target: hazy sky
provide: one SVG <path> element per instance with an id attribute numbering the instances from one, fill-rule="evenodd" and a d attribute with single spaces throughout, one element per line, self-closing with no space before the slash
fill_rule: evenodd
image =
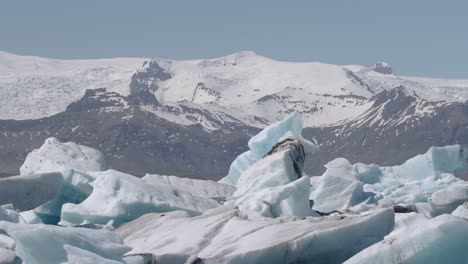
<path id="1" fill-rule="evenodd" d="M 369 0 L 271 1 L 177 0 L 157 1 L 121 0 L 82 0 L 76 1 L 52 0 L 6 0 L 0 2 L 0 50 L 20 54 L 62 58 L 145 57 L 159 57 L 177 59 L 212 58 L 244 50 L 251 50 L 274 59 L 293 61 L 317 61 L 338 64 L 352 64 L 369 65 L 382 60 L 392 64 L 396 73 L 402 75 L 460 78 L 468 78 L 468 1 L 398 0 L 389 1 Z"/>

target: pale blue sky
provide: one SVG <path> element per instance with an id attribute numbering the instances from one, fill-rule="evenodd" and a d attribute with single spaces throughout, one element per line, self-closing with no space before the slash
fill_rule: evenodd
<path id="1" fill-rule="evenodd" d="M 157 1 L 84 0 L 74 1 L 56 0 L 0 1 L 0 50 L 20 54 L 62 58 L 143 57 L 160 57 L 176 59 L 208 58 L 221 56 L 243 50 L 251 50 L 274 59 L 293 61 L 318 61 L 337 64 L 355 64 L 368 65 L 381 60 L 391 62 L 397 74 L 435 77 L 468 78 L 468 1 L 399 0 L 393 1 L 366 0 L 270 1 L 177 0 Z"/>

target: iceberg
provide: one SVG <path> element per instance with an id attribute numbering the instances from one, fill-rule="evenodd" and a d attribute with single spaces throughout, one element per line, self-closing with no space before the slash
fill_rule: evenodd
<path id="1" fill-rule="evenodd" d="M 14 204 L 17 209 L 24 210 L 34 209 L 34 214 L 41 218 L 40 222 L 51 224 L 56 224 L 60 219 L 62 205 L 66 203 L 79 203 L 88 197 L 92 190 L 90 183 L 95 179 L 85 172 L 90 171 L 100 171 L 106 168 L 106 163 L 104 159 L 104 155 L 97 150 L 71 142 L 63 143 L 54 138 L 48 138 L 40 148 L 29 153 L 20 169 L 21 176 L 18 176 L 18 180 L 27 181 L 32 181 L 38 177 L 43 177 L 53 178 L 49 175 L 55 175 L 54 183 L 48 182 L 44 182 L 42 185 L 33 183 L 35 191 L 28 191 L 28 193 L 39 195 L 49 195 L 41 199 L 34 197 L 34 202 L 28 202 L 27 195 L 17 194 L 21 199 L 23 203 L 29 204 L 28 208 Z M 26 187 L 28 184 L 20 184 Z"/>
<path id="2" fill-rule="evenodd" d="M 122 239 L 116 234 L 109 231 L 101 230 L 95 230 L 84 228 L 71 228 L 48 225 L 44 225 L 16 224 L 2 221 L 0 224 L 0 230 L 9 235 L 15 241 L 15 254 L 25 263 L 32 264 L 53 263 L 88 263 L 83 260 L 99 260 L 99 262 L 87 262 L 90 263 L 123 263 L 123 255 L 130 249 L 122 244 Z M 70 261 L 78 259 L 81 261 L 73 262 Z"/>
<path id="3" fill-rule="evenodd" d="M 103 154 L 92 148 L 77 144 L 72 142 L 62 143 L 57 139 L 52 137 L 45 140 L 44 144 L 38 149 L 34 150 L 28 154 L 23 164 L 20 168 L 20 174 L 27 176 L 42 173 L 57 172 L 61 172 L 65 170 L 73 169 L 81 171 L 101 171 L 106 169 L 106 163 Z"/>
<path id="4" fill-rule="evenodd" d="M 461 205 L 468 200 L 468 183 L 463 183 L 465 184 L 460 184 L 452 186 L 449 188 L 438 191 L 432 194 L 428 201 L 431 210 L 431 214 L 435 216 L 442 214 L 449 214 L 454 211 L 457 207 Z"/>
<path id="5" fill-rule="evenodd" d="M 14 208 L 23 211 L 32 209 L 53 199 L 59 195 L 60 190 L 62 183 L 62 177 L 60 173 L 45 173 L 43 174 L 37 174 L 26 176 L 14 176 L 0 179 L 0 205 L 8 204 L 12 204 Z"/>
<path id="6" fill-rule="evenodd" d="M 249 167 L 268 153 L 279 140 L 289 132 L 300 139 L 303 127 L 303 121 L 301 116 L 298 112 L 294 112 L 282 120 L 272 124 L 263 129 L 260 133 L 250 139 L 248 145 L 250 150 L 247 151 L 238 156 L 233 162 L 230 167 L 228 175 L 218 182 L 237 185 L 240 175 Z M 313 152 L 314 148 L 310 151 Z"/>
<path id="7" fill-rule="evenodd" d="M 449 215 L 442 215 L 431 219 L 427 219 L 420 217 L 409 223 L 411 224 L 396 230 L 399 232 L 392 233 L 383 240 L 363 250 L 344 263 L 346 264 L 376 264 L 413 263 L 436 264 L 442 263 L 465 264 L 468 260 L 468 222 L 462 219 Z"/>
<path id="8" fill-rule="evenodd" d="M 316 186 L 313 187 L 313 191 L 310 196 L 310 199 L 314 201 L 313 209 L 321 212 L 328 213 L 339 210 L 348 209 L 365 201 L 369 201 L 373 198 L 373 193 L 364 192 L 363 188 L 363 184 L 359 179 L 355 169 L 347 159 L 339 158 L 329 162 L 326 166 L 327 169 L 323 175 L 319 177 L 319 180 L 315 181 Z"/>
<path id="9" fill-rule="evenodd" d="M 468 220 L 468 201 L 462 205 L 458 206 L 452 213 L 452 215 L 462 218 L 466 218 L 464 219 Z"/>
<path id="10" fill-rule="evenodd" d="M 15 249 L 16 245 L 15 241 L 12 238 L 5 234 L 0 234 L 0 263 L 3 264 L 18 264 L 22 263 L 21 259 L 19 259 L 16 255 Z"/>
<path id="11" fill-rule="evenodd" d="M 465 152 L 459 145 L 443 147 L 432 147 L 424 154 L 410 159 L 401 165 L 386 167 L 380 167 L 374 164 L 368 165 L 360 163 L 352 165 L 344 159 L 339 162 L 333 161 L 333 169 L 328 168 L 331 164 L 327 164 L 327 170 L 322 176 L 311 178 L 311 197 L 314 201 L 314 209 L 321 211 L 338 210 L 348 207 L 346 197 L 351 197 L 355 194 L 358 199 L 351 199 L 349 204 L 359 211 L 368 209 L 374 206 L 408 206 L 415 207 L 422 212 L 426 211 L 430 214 L 430 208 L 428 208 L 428 199 L 436 192 L 462 183 L 464 182 L 453 174 L 465 169 Z M 327 176 L 333 172 L 334 176 L 327 183 Z M 444 212 L 449 213 L 456 208 L 451 206 Z M 329 202 L 325 201 L 333 196 L 337 197 Z M 371 200 L 362 200 L 374 194 Z M 338 174 L 348 176 L 336 178 Z M 345 189 L 347 194 L 343 195 Z"/>
<path id="12" fill-rule="evenodd" d="M 93 172 L 87 173 L 94 176 L 95 180 L 90 183 L 93 187 L 91 194 L 82 202 L 78 204 L 70 203 L 64 204 L 61 211 L 61 225 L 75 225 L 90 224 L 105 225 L 112 221 L 114 226 L 118 226 L 123 223 L 133 220 L 147 213 L 175 211 L 176 210 L 183 210 L 188 212 L 193 215 L 197 215 L 209 209 L 219 206 L 219 204 L 214 200 L 194 195 L 186 191 L 167 184 L 152 185 L 147 183 L 141 179 L 131 175 L 112 170 L 101 172 Z"/>
<path id="13" fill-rule="evenodd" d="M 25 222 L 19 212 L 15 210 L 12 209 L 14 208 L 10 205 L 3 205 L 5 206 L 0 206 L 0 221 L 5 221 L 15 223 Z"/>
<path id="14" fill-rule="evenodd" d="M 310 185 L 308 177 L 303 177 L 286 185 L 285 185 L 264 189 L 244 195 L 232 202 L 230 201 L 226 203 L 227 205 L 232 204 L 238 207 L 243 212 L 253 211 L 261 215 L 266 217 L 295 216 L 320 216 L 311 209 L 309 199 Z"/>
<path id="15" fill-rule="evenodd" d="M 293 216 L 319 216 L 310 207 L 309 195 L 310 191 L 310 183 L 308 177 L 303 177 L 303 168 L 306 155 L 304 144 L 308 144 L 306 140 L 298 138 L 292 133 L 286 133 L 272 148 L 263 158 L 257 161 L 240 175 L 237 185 L 238 189 L 233 195 L 232 199 L 226 202 L 227 205 L 235 205 L 242 211 L 246 212 L 251 211 L 258 213 L 266 217 Z"/>
<path id="16" fill-rule="evenodd" d="M 92 173 L 88 173 L 77 171 L 70 169 L 64 169 L 61 174 L 62 182 L 59 193 L 57 197 L 35 208 L 33 213 L 42 219 L 41 221 L 48 224 L 56 224 L 60 221 L 60 217 L 63 205 L 66 203 L 73 203 L 77 204 L 83 202 L 91 193 L 93 189 L 91 183 L 95 179 Z"/>
<path id="17" fill-rule="evenodd" d="M 236 189 L 234 186 L 228 184 L 224 184 L 208 180 L 200 180 L 196 179 L 182 178 L 175 176 L 165 176 L 153 174 L 147 174 L 141 179 L 145 182 L 157 186 L 163 184 L 167 184 L 201 197 L 223 201 L 232 196 Z"/>
<path id="18" fill-rule="evenodd" d="M 382 239 L 394 228 L 394 214 L 392 209 L 378 210 L 365 216 L 332 216 L 320 218 L 316 217 L 297 218 L 293 217 L 271 218 L 250 218 L 238 210 L 225 206 L 207 211 L 201 216 L 191 217 L 185 212 L 173 212 L 161 214 L 151 214 L 145 215 L 114 230 L 124 238 L 124 243 L 132 248 L 126 255 L 131 256 L 150 256 L 153 261 L 157 263 L 275 263 L 340 263 L 366 247 Z"/>

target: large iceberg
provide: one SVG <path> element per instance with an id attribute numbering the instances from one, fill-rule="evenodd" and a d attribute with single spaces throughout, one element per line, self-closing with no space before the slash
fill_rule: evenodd
<path id="1" fill-rule="evenodd" d="M 310 207 L 309 195 L 310 191 L 310 185 L 308 177 L 303 177 L 303 170 L 306 154 L 310 153 L 310 149 L 316 152 L 316 147 L 311 143 L 288 131 L 279 140 L 266 155 L 244 171 L 240 176 L 237 183 L 237 190 L 233 195 L 232 199 L 226 202 L 227 205 L 235 205 L 244 212 L 253 211 L 267 217 L 290 216 L 318 216 Z"/>
<path id="2" fill-rule="evenodd" d="M 220 182 L 235 185 L 237 185 L 239 178 L 243 172 L 258 160 L 268 153 L 281 138 L 285 136 L 288 132 L 300 139 L 303 127 L 303 121 L 301 116 L 298 112 L 294 112 L 282 120 L 272 124 L 265 128 L 258 134 L 249 140 L 248 145 L 250 150 L 243 153 L 236 158 L 231 165 L 227 176 L 220 180 Z M 307 150 L 314 151 L 314 146 L 307 145 Z"/>

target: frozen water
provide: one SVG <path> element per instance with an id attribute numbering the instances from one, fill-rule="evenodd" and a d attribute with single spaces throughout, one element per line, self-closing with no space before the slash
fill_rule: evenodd
<path id="1" fill-rule="evenodd" d="M 164 176 L 153 174 L 147 174 L 141 179 L 145 182 L 156 186 L 163 184 L 167 184 L 186 191 L 198 196 L 214 199 L 225 199 L 232 196 L 236 189 L 234 186 L 230 185 L 207 180 L 200 180 L 196 179 L 182 178 L 174 176 Z"/>
<path id="2" fill-rule="evenodd" d="M 15 211 L 12 206 L 7 205 L 5 206 L 0 206 L 0 221 L 6 221 L 15 223 L 24 222 L 19 212 Z"/>
<path id="3" fill-rule="evenodd" d="M 0 205 L 7 204 L 12 204 L 17 209 L 22 211 L 32 209 L 58 196 L 59 194 L 62 183 L 62 177 L 60 173 L 47 173 L 43 174 L 38 174 L 26 176 L 16 176 L 0 179 Z"/>
<path id="4" fill-rule="evenodd" d="M 267 188 L 254 192 L 242 196 L 233 202 L 234 205 L 238 207 L 242 211 L 255 211 L 266 217 L 293 216 L 318 216 L 310 207 L 310 202 L 308 198 L 310 190 L 310 185 L 308 177 L 303 177 L 288 184 L 275 187 Z M 226 204 L 231 204 L 231 201 Z"/>
<path id="5" fill-rule="evenodd" d="M 310 191 L 310 183 L 308 177 L 303 177 L 303 166 L 306 154 L 303 144 L 307 141 L 296 138 L 294 134 L 286 134 L 278 143 L 273 146 L 269 153 L 245 170 L 240 177 L 237 184 L 238 189 L 233 195 L 232 199 L 225 204 L 236 205 L 243 211 L 254 211 L 266 217 L 293 216 L 307 216 L 318 215 L 310 209 L 309 195 Z"/>
<path id="6" fill-rule="evenodd" d="M 393 210 L 380 210 L 366 216 L 333 216 L 322 218 L 311 217 L 305 218 L 260 218 L 250 219 L 237 210 L 224 207 L 211 210 L 198 217 L 191 217 L 182 212 L 172 212 L 165 214 L 154 214 L 146 215 L 114 230 L 124 237 L 124 242 L 133 248 L 127 255 L 144 254 L 152 254 L 157 263 L 192 263 L 196 261 L 200 263 L 306 263 L 310 262 L 319 263 L 340 263 L 362 249 L 380 240 L 393 229 L 394 221 Z"/>
<path id="7" fill-rule="evenodd" d="M 106 169 L 106 163 L 103 155 L 97 150 L 81 145 L 76 144 L 72 142 L 63 143 L 53 137 L 45 140 L 44 144 L 38 149 L 34 150 L 28 154 L 20 170 L 20 175 L 31 175 L 40 173 L 57 172 L 61 172 L 65 170 L 73 169 L 81 171 L 101 171 Z"/>
<path id="8" fill-rule="evenodd" d="M 95 224 L 104 225 L 112 220 L 115 226 L 132 220 L 139 217 L 144 214 L 154 212 L 164 212 L 178 210 L 184 210 L 194 215 L 200 214 L 208 209 L 220 206 L 216 201 L 198 196 L 193 195 L 186 191 L 167 184 L 152 185 L 134 176 L 111 170 L 103 172 L 95 172 L 91 173 L 96 179 L 90 184 L 94 187 L 89 197 L 79 204 L 74 204 L 70 203 L 63 205 L 60 224 L 66 225 Z"/>
<path id="9" fill-rule="evenodd" d="M 228 175 L 224 178 L 219 181 L 221 182 L 236 185 L 241 174 L 255 162 L 260 159 L 269 152 L 278 141 L 289 132 L 290 132 L 297 137 L 301 136 L 303 125 L 302 117 L 298 112 L 294 112 L 282 120 L 272 124 L 265 128 L 258 134 L 250 139 L 248 143 L 250 150 L 243 153 L 236 158 L 231 165 Z"/>
<path id="10" fill-rule="evenodd" d="M 433 194 L 429 199 L 429 203 L 432 215 L 448 214 L 454 211 L 458 206 L 463 204 L 464 202 L 468 201 L 468 183 L 463 183 L 465 184 L 460 184 L 452 186 L 449 188 L 438 191 Z"/>
<path id="11" fill-rule="evenodd" d="M 314 190 L 310 197 L 314 202 L 313 209 L 323 212 L 331 212 L 337 210 L 347 209 L 372 198 L 373 194 L 364 192 L 363 189 L 363 183 L 358 180 L 356 170 L 347 159 L 339 158 L 329 162 L 326 166 L 327 170 L 320 178 L 314 187 Z"/>
<path id="12" fill-rule="evenodd" d="M 413 221 L 407 226 L 397 230 L 389 235 L 382 241 L 360 252 L 344 263 L 347 264 L 373 264 L 377 263 L 382 264 L 405 263 L 423 264 L 435 264 L 444 263 L 465 264 L 468 260 L 468 222 L 462 219 L 449 215 L 442 215 L 432 219 L 427 219 L 419 217 Z"/>
<path id="13" fill-rule="evenodd" d="M 22 259 L 24 263 L 35 264 L 50 263 L 50 264 L 67 262 L 69 257 L 76 260 L 76 258 L 105 260 L 109 262 L 94 262 L 97 263 L 123 263 L 123 255 L 130 249 L 122 244 L 122 239 L 117 235 L 111 232 L 102 230 L 94 230 L 83 228 L 69 228 L 47 225 L 42 225 L 16 224 L 5 222 L 0 222 L 0 228 L 15 240 L 16 248 L 15 246 L 16 255 Z M 70 262 L 73 263 L 87 263 L 85 262 Z"/>
<path id="14" fill-rule="evenodd" d="M 458 206 L 452 213 L 452 215 L 459 217 L 464 218 L 468 220 L 468 201 L 462 205 Z"/>
<path id="15" fill-rule="evenodd" d="M 59 195 L 55 198 L 40 206 L 34 209 L 34 213 L 41 218 L 42 221 L 48 224 L 56 224 L 59 220 L 63 204 L 68 203 L 73 203 L 77 204 L 83 202 L 91 193 L 93 188 L 90 183 L 95 179 L 91 172 L 87 173 L 82 172 L 70 169 L 63 169 L 61 175 L 62 179 L 62 183 Z"/>

